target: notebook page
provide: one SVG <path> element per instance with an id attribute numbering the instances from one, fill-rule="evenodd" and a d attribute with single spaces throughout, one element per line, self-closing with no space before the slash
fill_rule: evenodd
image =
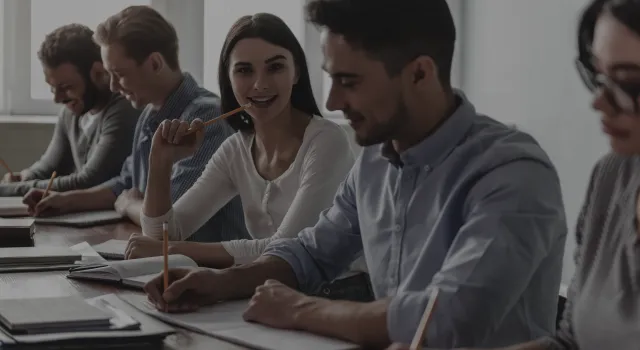
<path id="1" fill-rule="evenodd" d="M 118 274 L 121 279 L 163 272 L 163 256 L 156 256 L 151 257 L 111 262 L 110 265 Z M 197 263 L 187 256 L 175 254 L 177 255 L 169 255 L 168 260 L 169 268 L 184 267 L 197 267 Z"/>
<path id="2" fill-rule="evenodd" d="M 248 300 L 222 302 L 215 305 L 201 308 L 195 312 L 187 313 L 166 313 L 158 311 L 148 300 L 146 296 L 134 295 L 128 295 L 123 299 L 142 311 L 168 323 L 188 329 L 195 332 L 202 333 L 234 343 L 256 349 L 275 350 L 293 350 L 306 349 L 329 350 L 345 350 L 358 349 L 358 345 L 305 332 L 277 329 L 243 321 L 242 316 L 248 305 Z"/>

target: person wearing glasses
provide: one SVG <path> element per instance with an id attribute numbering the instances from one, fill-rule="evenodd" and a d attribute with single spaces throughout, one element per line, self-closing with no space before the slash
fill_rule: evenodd
<path id="1" fill-rule="evenodd" d="M 594 0 L 583 13 L 578 32 L 579 54 L 577 61 L 578 70 L 585 84 L 593 94 L 593 108 L 600 113 L 604 133 L 609 136 L 611 152 L 600 159 L 593 169 L 585 200 L 576 228 L 576 272 L 569 289 L 567 302 L 559 330 L 554 337 L 548 337 L 524 344 L 511 346 L 502 350 L 599 350 L 608 349 L 623 350 L 640 349 L 640 234 L 638 225 L 640 177 L 640 0 Z M 406 345 L 393 345 L 392 350 L 407 349 Z"/>

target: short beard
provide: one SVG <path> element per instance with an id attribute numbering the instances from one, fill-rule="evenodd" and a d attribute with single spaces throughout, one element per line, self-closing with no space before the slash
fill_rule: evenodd
<path id="1" fill-rule="evenodd" d="M 356 143 L 361 146 L 364 147 L 370 146 L 387 142 L 393 139 L 404 124 L 405 125 L 409 117 L 408 114 L 408 109 L 405 103 L 399 98 L 396 109 L 391 118 L 389 118 L 386 122 L 375 125 L 372 125 L 367 135 L 361 137 L 356 134 Z"/>
<path id="2" fill-rule="evenodd" d="M 111 93 L 109 89 L 100 89 L 91 79 L 89 73 L 82 75 L 85 82 L 85 91 L 82 98 L 83 105 L 83 109 L 80 115 L 84 115 L 93 109 L 97 106 L 103 105 L 110 99 Z"/>

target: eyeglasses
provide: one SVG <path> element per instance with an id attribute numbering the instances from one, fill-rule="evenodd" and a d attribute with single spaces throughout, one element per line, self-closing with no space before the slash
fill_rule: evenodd
<path id="1" fill-rule="evenodd" d="M 575 62 L 578 72 L 583 82 L 590 91 L 594 93 L 599 89 L 602 89 L 605 97 L 612 106 L 619 112 L 624 112 L 637 115 L 640 111 L 638 100 L 640 96 L 640 83 L 628 83 L 618 82 L 611 78 L 603 74 L 599 74 L 592 68 L 578 57 Z"/>

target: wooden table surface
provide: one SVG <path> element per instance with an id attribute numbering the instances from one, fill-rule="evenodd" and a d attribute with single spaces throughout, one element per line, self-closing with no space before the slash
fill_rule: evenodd
<path id="1" fill-rule="evenodd" d="M 49 272 L 10 273 L 0 274 L 0 298 L 4 299 L 80 295 L 85 298 L 90 298 L 119 291 L 116 287 L 95 282 L 88 282 L 66 279 L 66 271 L 51 271 Z M 128 222 L 118 223 L 118 224 L 82 229 L 58 226 L 37 225 L 34 240 L 36 246 L 71 246 L 85 241 L 92 245 L 104 242 L 110 239 L 127 239 L 133 232 L 140 232 L 140 228 Z M 179 329 L 178 333 L 165 339 L 165 349 L 209 350 L 220 349 L 240 350 L 245 348 L 214 338 Z"/>

